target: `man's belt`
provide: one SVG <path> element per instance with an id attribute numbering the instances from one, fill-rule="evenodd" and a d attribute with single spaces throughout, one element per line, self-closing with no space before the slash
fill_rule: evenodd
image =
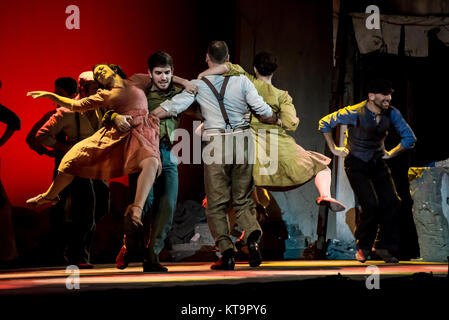
<path id="1" fill-rule="evenodd" d="M 248 130 L 249 130 L 250 126 L 245 126 L 243 127 L 239 127 L 231 129 L 225 129 L 219 128 L 215 129 L 213 128 L 209 129 L 205 129 L 203 136 L 207 136 L 226 135 L 240 133 L 244 132 Z"/>

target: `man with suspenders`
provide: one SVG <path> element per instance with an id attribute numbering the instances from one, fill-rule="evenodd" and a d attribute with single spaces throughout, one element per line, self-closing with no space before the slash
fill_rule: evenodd
<path id="1" fill-rule="evenodd" d="M 204 127 L 203 140 L 207 142 L 203 152 L 205 188 L 208 200 L 208 205 L 206 212 L 209 228 L 222 257 L 210 267 L 214 269 L 223 270 L 234 270 L 234 260 L 235 246 L 231 239 L 226 213 L 230 203 L 236 212 L 236 221 L 240 228 L 246 232 L 244 242 L 248 244 L 249 252 L 249 264 L 253 267 L 259 266 L 261 262 L 261 257 L 258 245 L 262 232 L 256 218 L 255 204 L 251 196 L 254 187 L 252 175 L 253 165 L 249 158 L 253 153 L 248 147 L 252 143 L 249 124 L 243 116 L 249 111 L 248 106 L 263 122 L 272 123 L 280 123 L 270 106 L 266 104 L 258 94 L 253 84 L 244 75 L 229 77 L 216 75 L 204 77 L 200 80 L 191 80 L 199 87 L 196 95 L 184 91 L 171 99 L 164 102 L 151 112 L 161 118 L 176 115 L 185 110 L 195 101 L 199 103 L 204 121 Z M 229 60 L 228 48 L 224 41 L 214 41 L 209 44 L 206 56 L 206 62 L 210 68 L 224 63 Z M 208 159 L 205 159 L 206 150 L 210 150 Z"/>

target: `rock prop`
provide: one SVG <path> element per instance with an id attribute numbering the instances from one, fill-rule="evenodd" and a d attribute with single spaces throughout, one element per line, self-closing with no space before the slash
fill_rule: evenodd
<path id="1" fill-rule="evenodd" d="M 413 217 L 417 231 L 421 257 L 424 261 L 447 262 L 449 254 L 449 167 L 434 167 L 432 168 L 410 168 L 409 172 L 409 176 L 413 179 L 410 183 L 410 188 L 413 201 Z"/>

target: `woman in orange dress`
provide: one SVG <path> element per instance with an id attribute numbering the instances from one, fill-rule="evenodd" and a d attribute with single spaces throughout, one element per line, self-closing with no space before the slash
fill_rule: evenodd
<path id="1" fill-rule="evenodd" d="M 50 92 L 40 91 L 34 91 L 26 94 L 35 98 L 48 98 L 58 104 L 71 110 L 81 112 L 102 107 L 112 108 L 125 117 L 132 127 L 131 131 L 123 132 L 114 127 L 103 127 L 93 135 L 74 145 L 64 156 L 58 169 L 58 174 L 47 191 L 28 200 L 27 203 L 33 205 L 58 202 L 58 194 L 73 180 L 74 176 L 104 180 L 122 176 L 136 172 L 140 172 L 138 179 L 134 203 L 127 207 L 126 214 L 135 226 L 141 226 L 142 208 L 151 189 L 156 176 L 160 173 L 161 165 L 159 150 L 159 119 L 148 112 L 148 105 L 145 90 L 151 85 L 150 75 L 136 74 L 127 79 L 120 67 L 115 65 L 101 64 L 93 68 L 94 79 L 105 89 L 99 89 L 97 93 L 88 97 L 78 100 L 69 99 Z"/>

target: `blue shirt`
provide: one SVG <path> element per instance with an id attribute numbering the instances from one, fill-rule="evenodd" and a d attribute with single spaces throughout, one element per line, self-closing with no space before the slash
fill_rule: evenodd
<path id="1" fill-rule="evenodd" d="M 343 108 L 322 118 L 319 122 L 319 131 L 324 133 L 329 132 L 339 124 L 348 126 L 347 138 L 346 145 L 350 152 L 355 154 L 363 160 L 368 161 L 376 151 L 384 150 L 384 140 L 391 124 L 401 137 L 401 145 L 405 148 L 409 149 L 413 147 L 416 141 L 416 138 L 412 130 L 402 116 L 398 109 L 390 107 L 388 112 L 382 113 L 379 123 L 376 122 L 376 115 L 367 108 L 367 100 L 355 105 Z M 362 155 L 361 151 L 364 151 L 366 155 Z"/>
<path id="2" fill-rule="evenodd" d="M 231 124 L 232 128 L 236 128 L 249 126 L 249 123 L 244 120 L 244 115 L 250 111 L 250 109 L 258 115 L 267 118 L 272 116 L 272 108 L 264 102 L 263 98 L 259 95 L 253 83 L 244 75 L 230 77 L 225 93 L 223 102 Z M 171 116 L 175 116 L 185 110 L 195 101 L 199 103 L 204 121 L 204 129 L 226 129 L 226 124 L 221 112 L 217 99 L 211 90 L 203 80 L 192 80 L 198 87 L 198 91 L 197 95 L 190 94 L 185 90 L 171 99 L 161 103 L 161 107 L 168 112 Z M 206 76 L 219 92 L 223 83 L 224 76 L 214 75 L 216 76 Z"/>

